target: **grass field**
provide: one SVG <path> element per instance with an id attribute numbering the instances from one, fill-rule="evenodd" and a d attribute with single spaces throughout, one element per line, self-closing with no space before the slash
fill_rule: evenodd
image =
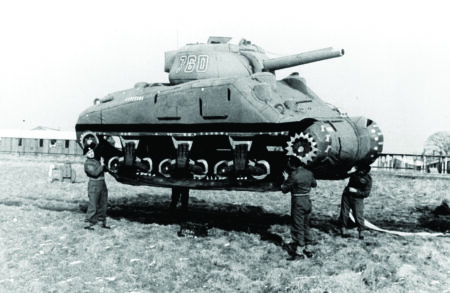
<path id="1" fill-rule="evenodd" d="M 364 241 L 357 240 L 355 230 L 354 237 L 346 239 L 340 238 L 336 227 L 341 193 L 347 181 L 320 181 L 312 194 L 313 208 L 311 224 L 318 243 L 314 248 L 315 257 L 294 263 L 286 260 L 287 254 L 281 247 L 281 241 L 289 241 L 289 223 L 290 197 L 279 192 L 262 193 L 191 190 L 190 218 L 193 222 L 208 223 L 212 226 L 207 237 L 178 237 L 179 224 L 167 214 L 171 189 L 120 185 L 107 175 L 109 192 L 108 219 L 112 229 L 106 230 L 97 227 L 92 231 L 82 229 L 87 202 L 87 179 L 79 162 L 72 165 L 78 175 L 76 183 L 48 182 L 49 159 L 11 156 L 1 156 L 0 164 L 0 292 L 300 292 L 450 292 L 450 237 L 401 237 L 369 230 Z M 432 212 L 445 198 L 449 199 L 450 179 L 411 179 L 373 172 L 374 182 L 373 194 L 366 201 L 365 217 L 377 226 L 387 229 L 412 232 L 442 232 L 450 230 L 450 216 L 437 215 Z"/>

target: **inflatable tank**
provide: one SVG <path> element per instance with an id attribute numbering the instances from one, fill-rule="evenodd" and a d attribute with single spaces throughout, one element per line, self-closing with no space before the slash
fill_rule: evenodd
<path id="1" fill-rule="evenodd" d="M 230 43 L 230 37 L 210 37 L 207 43 L 186 44 L 182 49 L 165 52 L 165 70 L 168 74 L 169 83 L 136 83 L 133 88 L 109 94 L 102 99 L 95 99 L 94 104 L 80 114 L 76 126 L 77 138 L 81 147 L 93 142 L 104 159 L 110 173 L 117 181 L 127 184 L 168 187 L 181 186 L 196 189 L 214 189 L 264 191 L 275 191 L 280 189 L 288 158 L 294 156 L 300 159 L 314 174 L 317 179 L 337 180 L 348 177 L 348 172 L 353 166 L 372 163 L 382 151 L 383 135 L 374 121 L 363 117 L 349 117 L 317 96 L 307 85 L 305 80 L 296 72 L 280 80 L 276 79 L 275 70 L 343 56 L 345 50 L 328 48 L 277 58 L 269 58 L 263 49 L 244 39 L 237 44 Z"/>

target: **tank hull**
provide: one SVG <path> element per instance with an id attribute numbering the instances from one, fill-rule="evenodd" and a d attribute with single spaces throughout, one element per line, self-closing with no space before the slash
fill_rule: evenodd
<path id="1" fill-rule="evenodd" d="M 174 86 L 159 84 L 139 84 L 132 89 L 111 94 L 81 114 L 76 125 L 77 137 L 82 147 L 88 139 L 95 141 L 101 150 L 111 174 L 120 182 L 135 185 L 144 185 L 168 187 L 181 186 L 197 189 L 213 189 L 267 191 L 279 190 L 288 156 L 297 156 L 314 174 L 317 179 L 341 179 L 347 177 L 347 171 L 361 162 L 372 163 L 382 150 L 383 136 L 377 125 L 370 120 L 363 118 L 350 118 L 324 102 L 308 88 L 302 79 L 295 75 L 279 81 L 271 73 L 261 73 L 246 77 L 210 79 L 189 82 Z M 116 142 L 114 146 L 106 142 L 108 136 L 115 137 Z"/>

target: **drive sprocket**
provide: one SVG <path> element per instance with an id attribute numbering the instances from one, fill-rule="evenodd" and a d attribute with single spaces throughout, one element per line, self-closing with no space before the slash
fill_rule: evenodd
<path id="1" fill-rule="evenodd" d="M 313 136 L 308 133 L 299 132 L 294 135 L 290 137 L 290 141 L 287 142 L 288 146 L 285 149 L 288 151 L 287 156 L 295 156 L 298 158 L 306 165 L 310 162 L 312 162 L 317 155 L 318 151 L 317 144 Z"/>

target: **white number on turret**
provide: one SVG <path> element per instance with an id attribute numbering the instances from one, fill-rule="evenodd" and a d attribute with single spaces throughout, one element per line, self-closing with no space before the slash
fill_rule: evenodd
<path id="1" fill-rule="evenodd" d="M 207 70 L 208 64 L 208 55 L 199 55 L 198 57 L 197 72 L 205 72 Z"/>
<path id="2" fill-rule="evenodd" d="M 194 72 L 206 72 L 208 67 L 209 56 L 207 55 L 183 55 L 185 56 L 180 56 L 178 59 L 178 65 L 175 71 L 175 73 L 180 73 L 178 72 L 183 71 L 187 73 Z"/>
<path id="3" fill-rule="evenodd" d="M 178 73 L 180 72 L 185 65 L 186 64 L 187 56 L 180 56 L 179 60 L 178 58 L 179 62 L 179 63 L 175 72 Z"/>
<path id="4" fill-rule="evenodd" d="M 186 72 L 193 72 L 196 64 L 197 58 L 197 56 L 195 55 L 189 55 L 187 59 L 188 60 L 186 66 L 184 70 Z"/>

